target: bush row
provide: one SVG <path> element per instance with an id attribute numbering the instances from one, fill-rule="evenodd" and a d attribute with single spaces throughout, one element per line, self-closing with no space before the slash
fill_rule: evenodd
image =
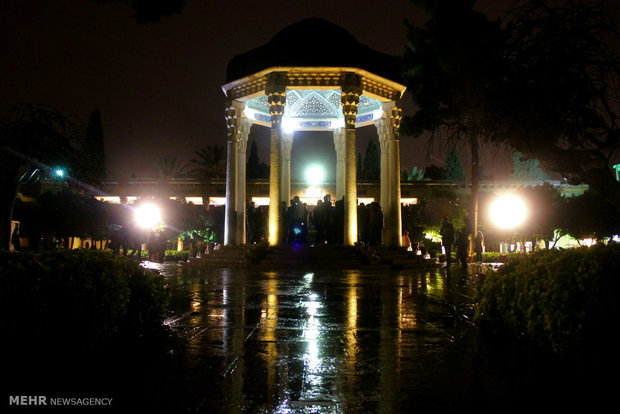
<path id="1" fill-rule="evenodd" d="M 620 271 L 620 245 L 614 244 L 608 246 L 563 250 L 545 250 L 526 255 L 511 256 L 505 265 L 496 272 L 489 271 L 481 287 L 476 319 L 481 326 L 531 340 L 543 349 L 552 351 L 558 354 L 573 354 L 606 340 L 606 334 L 618 318 L 617 288 Z"/>
<path id="2" fill-rule="evenodd" d="M 15 343 L 26 341 L 48 341 L 52 338 L 69 343 L 73 340 L 88 346 L 107 339 L 118 333 L 140 334 L 160 324 L 166 312 L 171 295 L 163 277 L 143 268 L 136 262 L 124 257 L 114 257 L 108 252 L 78 249 L 34 252 L 0 252 L 0 329 L 5 337 L 14 339 Z"/>

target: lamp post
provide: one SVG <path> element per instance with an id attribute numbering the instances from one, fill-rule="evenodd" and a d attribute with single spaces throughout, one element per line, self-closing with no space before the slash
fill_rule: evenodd
<path id="1" fill-rule="evenodd" d="M 142 231 L 146 232 L 146 238 L 147 250 L 151 233 L 152 233 L 154 228 L 162 223 L 161 212 L 160 208 L 156 205 L 151 203 L 145 203 L 137 207 L 134 211 L 134 217 L 136 224 Z M 141 246 L 140 244 L 139 258 L 141 262 Z"/>

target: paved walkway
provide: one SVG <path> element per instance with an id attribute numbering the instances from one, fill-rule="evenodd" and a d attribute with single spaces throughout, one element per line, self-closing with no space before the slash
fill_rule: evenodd
<path id="1" fill-rule="evenodd" d="M 440 268 L 415 271 L 367 267 L 361 270 L 335 270 L 321 269 L 314 272 L 300 272 L 293 270 L 263 271 L 223 269 L 185 269 L 179 278 L 190 287 L 194 298 L 194 310 L 169 323 L 176 331 L 185 337 L 188 345 L 188 364 L 198 383 L 209 384 L 210 389 L 197 404 L 202 412 L 296 413 L 301 412 L 351 413 L 380 412 L 393 413 L 406 412 L 408 407 L 434 411 L 449 411 L 475 404 L 476 381 L 470 377 L 474 354 L 471 318 L 473 310 L 473 283 L 467 278 L 450 277 Z M 167 269 L 164 273 L 173 274 L 177 269 Z"/>

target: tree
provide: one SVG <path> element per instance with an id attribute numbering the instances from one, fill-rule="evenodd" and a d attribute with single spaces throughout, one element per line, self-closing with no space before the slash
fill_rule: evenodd
<path id="1" fill-rule="evenodd" d="M 269 166 L 263 162 L 260 162 L 258 155 L 257 141 L 253 140 L 251 146 L 250 152 L 246 166 L 246 179 L 265 179 L 269 178 Z"/>
<path id="2" fill-rule="evenodd" d="M 84 134 L 83 124 L 77 120 L 64 117 L 54 110 L 48 107 L 25 104 L 18 104 L 2 114 L 0 129 L 0 190 L 2 195 L 0 207 L 0 247 L 9 248 L 10 228 L 14 204 L 21 186 L 24 182 L 32 180 L 36 175 L 51 176 L 56 168 L 61 167 L 73 175 L 81 174 L 79 160 L 83 154 L 79 151 L 79 146 Z"/>
<path id="3" fill-rule="evenodd" d="M 173 178 L 178 178 L 185 177 L 186 173 L 186 169 L 188 168 L 188 163 L 183 161 L 178 160 L 174 157 L 172 158 L 161 158 L 156 164 L 154 168 L 156 174 L 158 178 L 167 180 Z"/>
<path id="4" fill-rule="evenodd" d="M 363 171 L 363 159 L 360 152 L 358 152 L 356 159 L 356 180 L 360 181 L 361 179 L 362 181 Z"/>
<path id="5" fill-rule="evenodd" d="M 528 217 L 521 230 L 523 237 L 530 240 L 544 240 L 549 248 L 554 247 L 560 237 L 565 233 L 564 224 L 567 219 L 572 219 L 572 213 L 567 204 L 567 199 L 563 197 L 558 190 L 548 183 L 546 183 L 540 186 L 530 187 L 523 191 L 524 198 L 527 200 L 528 208 Z"/>
<path id="6" fill-rule="evenodd" d="M 464 181 L 466 177 L 460 159 L 458 151 L 453 147 L 448 154 L 446 161 L 446 170 L 445 179 L 451 181 Z"/>
<path id="7" fill-rule="evenodd" d="M 416 166 L 413 166 L 411 170 L 410 171 L 406 168 L 405 167 L 401 168 L 401 180 L 404 181 L 416 181 L 429 180 L 424 178 L 424 171 Z"/>
<path id="8" fill-rule="evenodd" d="M 445 180 L 446 178 L 446 169 L 432 164 L 425 168 L 424 175 L 426 177 L 430 180 Z"/>
<path id="9" fill-rule="evenodd" d="M 374 140 L 370 139 L 368 142 L 364 159 L 362 170 L 362 174 L 361 178 L 364 180 L 379 180 L 380 178 L 381 158 L 378 147 Z"/>
<path id="10" fill-rule="evenodd" d="M 84 178 L 89 184 L 101 186 L 106 177 L 105 158 L 105 151 L 103 134 L 103 130 L 100 111 L 96 108 L 91 114 L 85 130 L 83 146 L 84 146 L 84 155 L 83 162 L 86 164 L 84 168 Z"/>
<path id="11" fill-rule="evenodd" d="M 563 223 L 563 230 L 578 240 L 589 238 L 599 239 L 600 240 L 620 233 L 620 215 L 617 209 L 611 204 L 602 198 L 594 191 L 589 190 L 580 196 L 567 199 L 566 208 L 567 214 Z"/>
<path id="12" fill-rule="evenodd" d="M 601 197 L 620 210 L 620 183 L 614 179 L 611 166 L 618 156 L 620 129 L 618 124 L 620 59 L 618 45 L 620 34 L 617 21 L 596 2 L 583 0 L 567 2 L 557 5 L 539 1 L 519 2 L 508 17 L 510 33 L 505 52 L 508 69 L 494 96 L 493 116 L 503 119 L 502 130 L 496 137 L 529 157 L 539 159 L 545 169 L 561 173 L 572 183 L 584 182 Z"/>
<path id="13" fill-rule="evenodd" d="M 417 109 L 413 116 L 405 117 L 403 121 L 403 133 L 419 137 L 426 131 L 443 134 L 451 141 L 465 144 L 471 152 L 471 195 L 470 216 L 473 232 L 477 230 L 479 175 L 479 142 L 491 140 L 495 132 L 495 119 L 489 117 L 490 93 L 502 78 L 503 68 L 503 48 L 507 35 L 498 22 L 490 22 L 483 14 L 473 10 L 473 0 L 412 0 L 429 14 L 430 18 L 423 27 L 417 27 L 408 23 L 408 42 L 403 57 L 403 76 Z"/>
<path id="14" fill-rule="evenodd" d="M 191 172 L 196 178 L 203 180 L 210 180 L 216 178 L 220 178 L 225 176 L 226 158 L 225 148 L 220 145 L 212 144 L 214 145 L 208 145 L 203 149 L 196 151 L 197 158 L 189 161 L 196 166 Z"/>
<path id="15" fill-rule="evenodd" d="M 529 181 L 543 181 L 549 179 L 546 173 L 539 166 L 540 162 L 534 158 L 522 160 L 523 154 L 519 152 L 516 152 L 513 157 L 513 164 L 514 162 L 513 170 L 510 176 L 511 180 L 524 182 Z"/>

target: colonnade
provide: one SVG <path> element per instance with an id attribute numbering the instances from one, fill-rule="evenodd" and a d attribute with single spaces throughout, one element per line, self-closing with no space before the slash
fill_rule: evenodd
<path id="1" fill-rule="evenodd" d="M 246 174 L 245 170 L 247 142 L 253 120 L 244 114 L 245 103 L 237 100 L 228 100 L 226 108 L 227 136 L 227 161 L 225 231 L 224 244 L 229 245 L 245 244 Z M 336 200 L 344 197 L 345 221 L 344 244 L 353 245 L 357 240 L 356 124 L 359 100 L 363 92 L 359 77 L 351 76 L 340 85 L 342 106 L 345 126 L 332 130 L 337 158 L 336 185 Z M 290 163 L 293 140 L 293 132 L 282 130 L 282 119 L 286 102 L 286 83 L 281 76 L 270 76 L 265 88 L 271 118 L 268 237 L 270 246 L 280 244 L 280 203 L 291 199 Z M 384 244 L 390 247 L 400 246 L 401 236 L 399 137 L 399 129 L 402 112 L 398 101 L 393 100 L 382 103 L 382 116 L 374 121 L 379 139 L 381 151 L 381 195 L 379 200 L 384 216 Z"/>

